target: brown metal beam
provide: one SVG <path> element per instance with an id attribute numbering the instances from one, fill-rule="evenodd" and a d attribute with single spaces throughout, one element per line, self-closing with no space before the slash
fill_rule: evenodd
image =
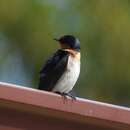
<path id="1" fill-rule="evenodd" d="M 73 130 L 73 129 L 77 130 L 80 129 L 84 130 L 88 128 L 88 129 L 95 130 L 130 130 L 130 109 L 128 108 L 118 106 L 99 102 L 87 100 L 79 98 L 75 101 L 72 101 L 69 97 L 67 101 L 64 101 L 62 97 L 56 94 L 48 92 L 36 90 L 37 89 L 28 88 L 21 86 L 4 83 L 0 83 L 0 129 L 5 130 L 21 130 L 25 129 L 32 130 L 37 128 L 39 130 L 44 128 L 48 130 L 54 129 Z"/>

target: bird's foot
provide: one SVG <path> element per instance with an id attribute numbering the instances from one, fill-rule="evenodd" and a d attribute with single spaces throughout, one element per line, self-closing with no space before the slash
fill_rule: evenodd
<path id="1" fill-rule="evenodd" d="M 73 100 L 71 101 L 76 101 L 76 97 L 69 93 L 66 93 L 62 92 L 64 93 L 58 92 L 56 92 L 56 93 L 61 95 L 63 98 L 64 103 L 67 102 L 67 96 L 71 98 Z"/>

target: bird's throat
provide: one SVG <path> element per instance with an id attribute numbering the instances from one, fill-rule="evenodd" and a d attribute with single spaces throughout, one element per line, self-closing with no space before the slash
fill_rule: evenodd
<path id="1" fill-rule="evenodd" d="M 80 60 L 80 52 L 74 51 L 76 50 L 69 49 L 65 49 L 63 50 L 69 52 L 72 56 L 78 60 Z"/>

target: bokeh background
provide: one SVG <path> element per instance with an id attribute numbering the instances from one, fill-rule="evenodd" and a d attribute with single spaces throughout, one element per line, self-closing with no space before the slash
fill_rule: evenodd
<path id="1" fill-rule="evenodd" d="M 94 100 L 116 104 L 130 107 L 130 36 L 130 0 L 0 0 L 0 82 L 7 82 L 21 85 L 29 87 L 37 88 L 38 85 L 39 71 L 42 65 L 45 61 L 59 46 L 53 40 L 53 38 L 61 36 L 65 34 L 72 34 L 78 37 L 81 41 L 82 59 L 81 74 L 79 79 L 75 87 L 77 94 L 82 97 Z"/>

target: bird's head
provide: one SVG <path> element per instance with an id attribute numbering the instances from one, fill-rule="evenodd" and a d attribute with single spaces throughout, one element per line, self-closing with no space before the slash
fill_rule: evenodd
<path id="1" fill-rule="evenodd" d="M 75 36 L 69 35 L 65 35 L 59 38 L 60 39 L 55 38 L 54 40 L 58 41 L 60 43 L 61 47 L 61 48 L 66 49 L 70 49 L 80 52 L 80 43 L 79 39 L 74 37 Z"/>

